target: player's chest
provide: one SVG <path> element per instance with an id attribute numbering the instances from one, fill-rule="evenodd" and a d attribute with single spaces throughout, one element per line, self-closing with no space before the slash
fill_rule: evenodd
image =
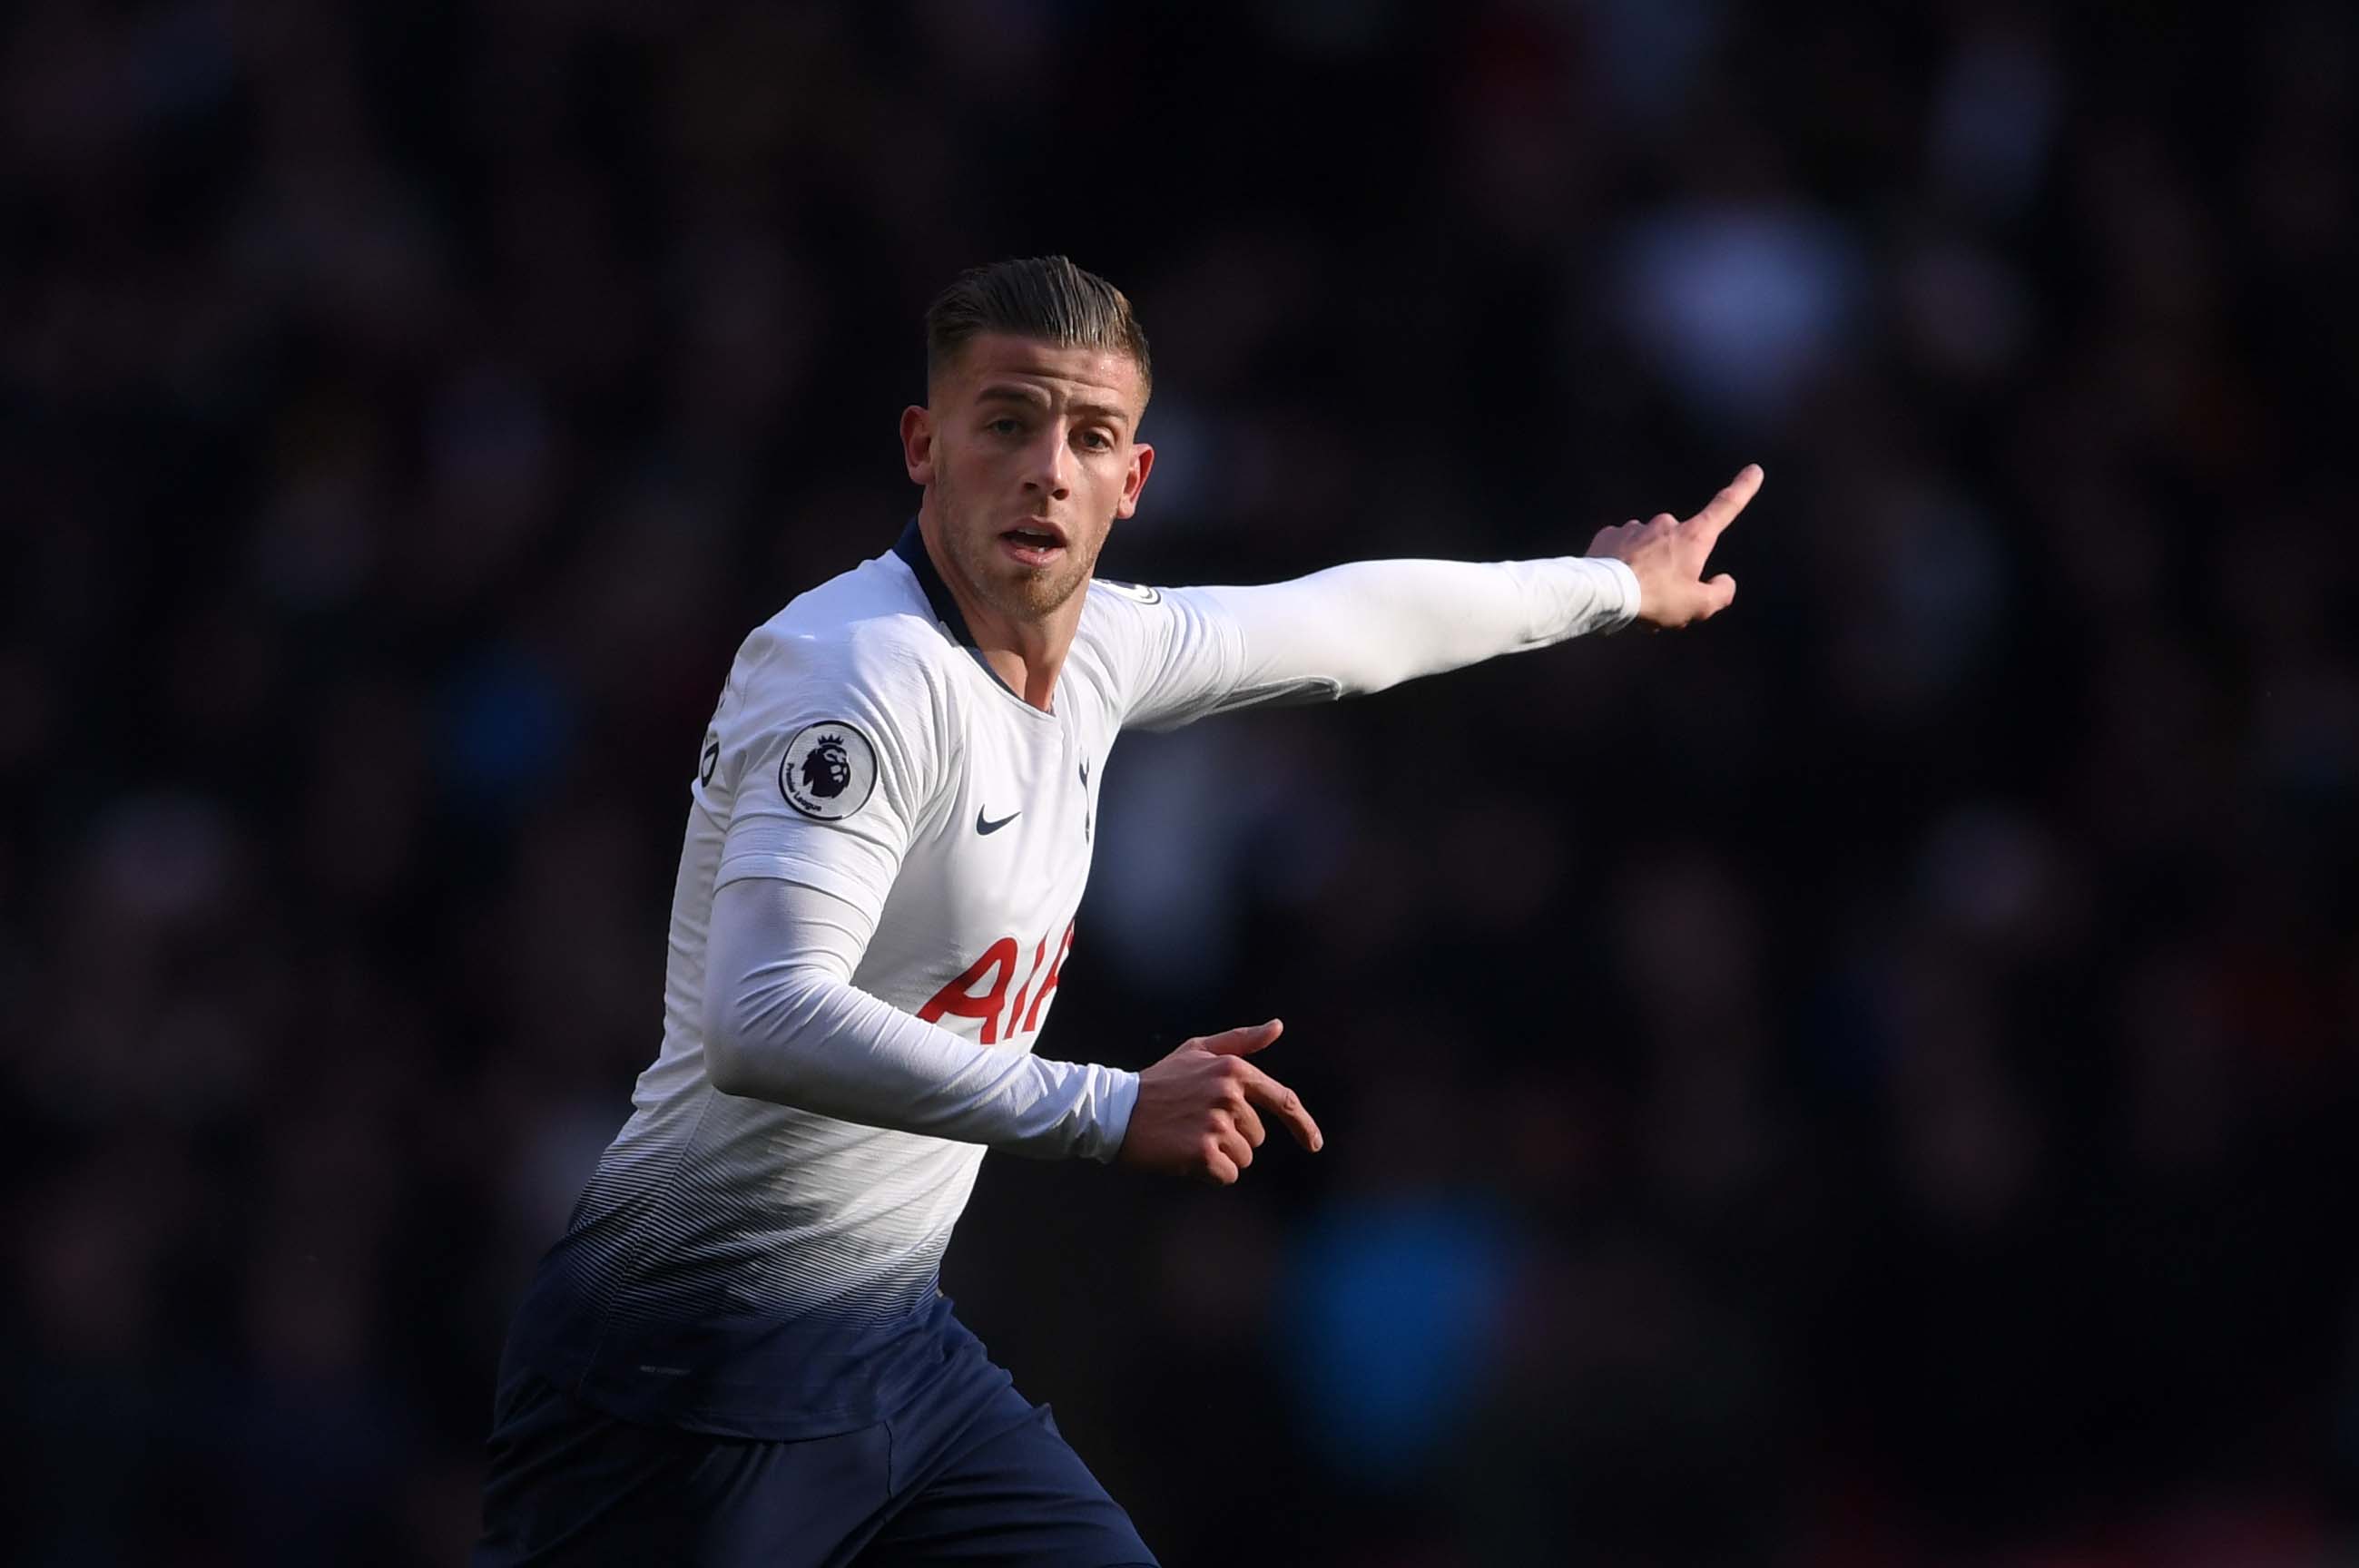
<path id="1" fill-rule="evenodd" d="M 922 858 L 931 893 L 958 926 L 973 929 L 1069 919 L 1087 880 L 1096 833 L 1096 803 L 1104 741 L 1084 723 L 1018 714 L 1015 723 L 978 724 L 968 730 L 949 768 L 944 795 L 931 819 Z"/>

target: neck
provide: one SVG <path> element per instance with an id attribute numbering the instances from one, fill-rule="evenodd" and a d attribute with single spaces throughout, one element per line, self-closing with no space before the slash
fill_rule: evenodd
<path id="1" fill-rule="evenodd" d="M 962 632 L 980 660 L 1012 692 L 1035 708 L 1050 712 L 1055 685 L 1077 632 L 1087 583 L 1057 608 L 1038 616 L 1011 615 L 995 609 L 964 579 L 940 544 L 940 519 L 933 514 L 929 497 L 919 512 L 919 536 L 932 578 L 955 607 L 962 624 L 952 623 L 953 632 Z"/>

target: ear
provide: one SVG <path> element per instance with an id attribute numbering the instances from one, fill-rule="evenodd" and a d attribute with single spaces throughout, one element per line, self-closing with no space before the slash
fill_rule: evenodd
<path id="1" fill-rule="evenodd" d="M 1125 477 L 1122 497 L 1115 512 L 1116 518 L 1126 519 L 1134 514 L 1138 499 L 1153 466 L 1155 456 L 1154 447 L 1145 444 L 1134 444 L 1128 470 Z"/>
<path id="2" fill-rule="evenodd" d="M 913 482 L 922 486 L 931 485 L 934 476 L 933 434 L 929 412 L 925 406 L 911 406 L 905 408 L 900 422 L 900 433 L 908 475 Z"/>

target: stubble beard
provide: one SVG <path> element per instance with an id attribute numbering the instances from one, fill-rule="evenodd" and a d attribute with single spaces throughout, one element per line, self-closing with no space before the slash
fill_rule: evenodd
<path id="1" fill-rule="evenodd" d="M 970 587 L 995 613 L 1023 622 L 1040 622 L 1065 605 L 1082 587 L 1094 568 L 1095 549 L 1084 556 L 1082 539 L 1069 539 L 1062 561 L 1042 568 L 1026 568 L 1011 560 L 998 547 L 996 535 L 970 524 L 946 476 L 937 474 L 935 487 L 943 519 L 942 535 L 948 549 Z M 1011 567 L 1021 575 L 1007 577 Z"/>

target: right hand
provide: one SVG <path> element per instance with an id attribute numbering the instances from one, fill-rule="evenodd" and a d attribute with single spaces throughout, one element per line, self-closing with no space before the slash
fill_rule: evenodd
<path id="1" fill-rule="evenodd" d="M 1234 1184 L 1266 1134 L 1257 1109 L 1272 1112 L 1305 1149 L 1317 1152 L 1324 1140 L 1297 1095 L 1242 1058 L 1273 1044 L 1282 1031 L 1282 1022 L 1274 1019 L 1266 1023 L 1190 1040 L 1140 1074 L 1139 1089 L 1117 1161 L 1224 1185 Z"/>
<path id="2" fill-rule="evenodd" d="M 1736 584 L 1725 572 L 1705 580 L 1701 574 L 1718 537 L 1759 490 L 1764 474 L 1758 464 L 1746 466 L 1693 517 L 1682 522 L 1664 513 L 1643 524 L 1634 521 L 1600 530 L 1591 544 L 1588 556 L 1618 557 L 1630 568 L 1641 589 L 1636 620 L 1661 629 L 1676 629 L 1711 617 L 1733 603 Z"/>

